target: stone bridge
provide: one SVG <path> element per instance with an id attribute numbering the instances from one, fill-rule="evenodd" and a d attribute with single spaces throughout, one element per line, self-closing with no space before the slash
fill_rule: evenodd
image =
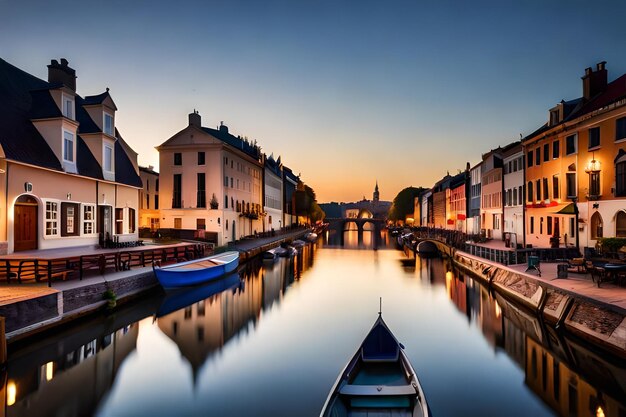
<path id="1" fill-rule="evenodd" d="M 364 227 L 367 223 L 373 226 L 372 230 L 374 239 L 374 247 L 379 247 L 380 233 L 385 224 L 385 220 L 376 218 L 362 217 L 358 217 L 356 218 L 326 218 L 325 220 L 330 224 L 329 227 L 340 232 L 341 238 L 341 243 L 343 246 L 343 232 L 345 229 L 347 224 L 353 223 L 357 226 L 358 236 L 358 243 L 363 244 L 363 237 Z"/>

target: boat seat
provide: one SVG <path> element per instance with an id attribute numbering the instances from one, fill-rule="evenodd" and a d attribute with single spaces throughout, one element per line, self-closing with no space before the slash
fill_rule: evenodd
<path id="1" fill-rule="evenodd" d="M 416 395 L 417 393 L 416 389 L 411 385 L 388 386 L 388 385 L 379 386 L 373 385 L 355 385 L 347 384 L 340 388 L 339 394 L 350 396 L 399 396 Z"/>

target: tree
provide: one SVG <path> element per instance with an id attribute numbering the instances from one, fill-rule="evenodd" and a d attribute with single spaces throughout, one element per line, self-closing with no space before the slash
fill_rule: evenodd
<path id="1" fill-rule="evenodd" d="M 420 195 L 425 189 L 422 187 L 407 187 L 398 193 L 394 199 L 388 215 L 389 220 L 397 221 L 402 220 L 403 222 L 408 215 L 413 215 L 414 211 L 414 199 Z"/>

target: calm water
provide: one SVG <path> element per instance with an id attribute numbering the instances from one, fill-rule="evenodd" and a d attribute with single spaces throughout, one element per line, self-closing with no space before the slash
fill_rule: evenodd
<path id="1" fill-rule="evenodd" d="M 319 242 L 291 260 L 284 258 L 273 264 L 251 263 L 239 276 L 226 279 L 222 292 L 170 313 L 188 294 L 172 298 L 156 295 L 107 317 L 93 319 L 41 341 L 13 350 L 4 380 L 4 416 L 196 416 L 317 416 L 334 381 L 377 317 L 379 297 L 383 297 L 383 317 L 402 343 L 416 370 L 435 416 L 590 416 L 603 415 L 622 417 L 626 415 L 626 366 L 544 329 L 538 321 L 491 295 L 483 286 L 453 271 L 441 260 L 412 260 L 396 249 L 371 250 L 372 246 L 385 246 L 388 238 L 374 239 L 367 230 L 359 240 L 356 232 L 345 233 L 343 248 Z M 339 243 L 338 233 L 328 239 Z M 348 249 L 359 245 L 370 249 Z"/>

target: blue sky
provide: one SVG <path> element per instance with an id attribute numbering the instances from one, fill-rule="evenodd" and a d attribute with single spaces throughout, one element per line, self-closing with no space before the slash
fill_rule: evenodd
<path id="1" fill-rule="evenodd" d="M 187 114 L 197 108 L 205 126 L 214 127 L 224 120 L 231 132 L 257 140 L 265 152 L 278 156 L 316 190 L 319 201 L 351 201 L 370 196 L 378 179 L 382 199 L 391 199 L 405 186 L 429 186 L 444 175 L 478 162 L 482 153 L 532 132 L 546 120 L 548 109 L 561 100 L 581 96 L 584 69 L 605 59 L 611 80 L 626 72 L 626 4 L 616 1 L 389 1 L 123 1 L 93 2 L 0 0 L 0 57 L 45 80 L 50 60 L 65 57 L 77 72 L 77 92 L 82 95 L 98 94 L 108 87 L 118 107 L 117 128 L 138 153 L 140 165 L 158 165 L 158 154 L 153 148 L 187 125 Z"/>

